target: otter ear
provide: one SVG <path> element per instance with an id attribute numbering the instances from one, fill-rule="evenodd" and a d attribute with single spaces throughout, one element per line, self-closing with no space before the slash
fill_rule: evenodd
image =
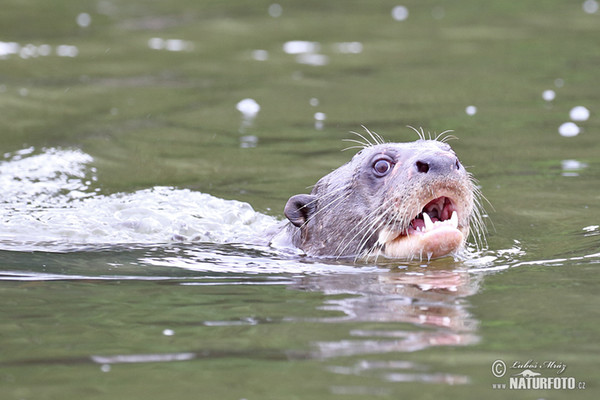
<path id="1" fill-rule="evenodd" d="M 291 197 L 286 204 L 284 211 L 285 216 L 291 221 L 293 225 L 300 227 L 313 215 L 316 210 L 316 195 L 299 194 Z"/>

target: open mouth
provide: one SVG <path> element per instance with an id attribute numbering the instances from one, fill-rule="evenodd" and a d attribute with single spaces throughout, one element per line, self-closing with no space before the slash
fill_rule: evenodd
<path id="1" fill-rule="evenodd" d="M 448 226 L 455 229 L 458 229 L 458 214 L 455 206 L 450 198 L 443 196 L 435 199 L 426 204 L 421 211 L 411 222 L 408 229 L 405 231 L 404 235 L 409 235 L 427 232 L 443 226 Z"/>
<path id="2" fill-rule="evenodd" d="M 398 258 L 432 258 L 445 256 L 457 251 L 463 246 L 465 239 L 464 228 L 459 228 L 459 217 L 460 209 L 450 197 L 440 196 L 428 202 L 417 216 L 413 219 L 405 230 L 399 233 L 391 229 L 385 228 L 379 233 L 379 243 L 383 245 L 383 254 L 389 257 Z"/>

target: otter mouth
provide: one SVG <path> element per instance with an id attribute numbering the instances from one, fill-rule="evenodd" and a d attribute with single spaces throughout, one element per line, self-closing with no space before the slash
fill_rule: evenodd
<path id="1" fill-rule="evenodd" d="M 459 224 L 461 209 L 452 198 L 445 196 L 440 196 L 426 203 L 405 229 L 399 232 L 390 228 L 384 228 L 379 234 L 379 242 L 382 246 L 382 252 L 386 257 L 412 259 L 417 258 L 421 259 L 425 258 L 429 259 L 445 256 L 457 251 L 465 244 L 466 229 Z"/>
<path id="2" fill-rule="evenodd" d="M 409 228 L 405 231 L 405 235 L 415 234 L 424 232 L 428 232 L 442 226 L 449 226 L 455 229 L 458 229 L 458 215 L 456 207 L 450 198 L 443 196 L 435 199 L 426 204 L 421 211 L 410 223 Z"/>

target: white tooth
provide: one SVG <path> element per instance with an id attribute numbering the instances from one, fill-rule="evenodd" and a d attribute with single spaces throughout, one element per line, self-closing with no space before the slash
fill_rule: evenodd
<path id="1" fill-rule="evenodd" d="M 451 225 L 452 227 L 457 228 L 458 226 L 458 216 L 456 211 L 453 211 L 450 219 Z"/>
<path id="2" fill-rule="evenodd" d="M 431 219 L 427 213 L 423 213 L 423 218 L 425 225 L 425 229 L 426 231 L 433 228 L 433 224 L 434 225 Z"/>

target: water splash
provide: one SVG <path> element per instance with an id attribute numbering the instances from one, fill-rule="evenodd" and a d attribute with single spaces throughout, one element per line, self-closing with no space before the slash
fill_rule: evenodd
<path id="1" fill-rule="evenodd" d="M 5 154 L 6 161 L 0 162 L 0 184 L 4 188 L 0 195 L 2 227 L 0 231 L 0 248 L 13 250 L 36 249 L 51 251 L 75 250 L 92 246 L 137 244 L 146 245 L 186 241 L 220 243 L 236 242 L 245 243 L 255 242 L 263 230 L 278 223 L 277 219 L 254 211 L 249 204 L 232 200 L 225 200 L 203 193 L 169 187 L 156 187 L 129 193 L 103 195 L 93 186 L 96 179 L 96 170 L 89 166 L 93 158 L 79 150 L 45 149 L 37 155 L 34 148 L 27 148 L 14 153 Z"/>

